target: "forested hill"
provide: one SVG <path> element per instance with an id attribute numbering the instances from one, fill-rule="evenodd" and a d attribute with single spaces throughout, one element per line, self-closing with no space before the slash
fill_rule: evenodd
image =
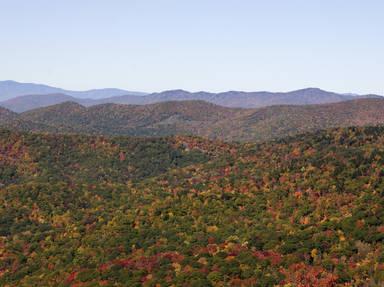
<path id="1" fill-rule="evenodd" d="M 243 114 L 244 110 L 225 108 L 201 101 L 187 101 L 185 102 L 170 102 L 141 106 L 109 104 L 95 106 L 87 108 L 72 102 L 65 103 L 31 111 L 21 114 L 20 118 L 24 120 L 47 124 L 57 128 L 61 132 L 73 132 L 114 135 L 149 136 L 162 136 L 179 134 L 198 135 L 208 134 L 215 123 L 225 121 L 236 118 L 237 114 Z"/>
<path id="2" fill-rule="evenodd" d="M 2 131 L 0 139 L 0 177 L 3 181 L 0 188 L 0 286 L 330 286 L 380 286 L 384 280 L 384 147 L 384 127 L 366 127 L 328 130 L 263 144 L 232 145 L 185 137 L 158 139 L 141 139 L 33 134 Z"/>
<path id="3" fill-rule="evenodd" d="M 41 182 L 52 182 L 63 180 L 70 182 L 77 182 L 83 178 L 90 182 L 103 182 L 124 183 L 131 180 L 138 180 L 160 174 L 170 169 L 177 168 L 192 164 L 205 162 L 226 152 L 235 146 L 217 142 L 213 143 L 199 138 L 178 136 L 165 138 L 136 138 L 115 137 L 109 138 L 101 136 L 43 134 L 36 133 L 32 134 L 0 130 L 0 185 L 8 185 L 35 179 Z"/>
<path id="4" fill-rule="evenodd" d="M 246 141 L 250 142 L 277 139 L 302 133 L 336 127 L 377 125 L 384 124 L 384 99 L 361 99 L 338 103 L 319 105 L 295 106 L 274 106 L 258 109 L 246 109 L 228 108 L 201 101 L 186 101 L 168 102 L 141 106 L 109 104 L 95 106 L 87 108 L 76 103 L 68 102 L 19 114 L 13 113 L 3 109 L 6 120 L 2 119 L 0 109 L 0 126 L 28 131 L 46 131 L 60 133 L 83 133 L 101 135 L 155 136 L 191 135 L 228 141 Z"/>
<path id="5" fill-rule="evenodd" d="M 13 130 L 28 131 L 51 131 L 53 132 L 57 130 L 57 129 L 51 127 L 41 123 L 38 123 L 32 122 L 26 119 L 21 119 L 20 115 L 7 109 L 0 107 L 0 129 L 5 128 Z"/>

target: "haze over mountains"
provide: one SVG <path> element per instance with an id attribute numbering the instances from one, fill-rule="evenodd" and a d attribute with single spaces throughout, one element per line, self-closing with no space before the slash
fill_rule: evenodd
<path id="1" fill-rule="evenodd" d="M 58 94 L 64 94 L 75 97 L 80 98 L 92 98 L 96 99 L 114 96 L 127 95 L 127 94 L 136 95 L 143 95 L 147 93 L 145 93 L 128 91 L 120 89 L 112 88 L 99 89 L 95 89 L 84 91 L 75 91 L 67 90 L 42 84 L 28 83 L 22 83 L 10 80 L 0 81 L 0 100 L 2 101 L 10 99 L 15 97 L 29 95 L 35 95 Z"/>
<path id="2" fill-rule="evenodd" d="M 183 101 L 200 100 L 227 107 L 252 108 L 257 108 L 275 105 L 300 105 L 317 104 L 334 103 L 361 98 L 375 98 L 380 97 L 377 95 L 363 95 L 341 94 L 326 91 L 316 88 L 310 88 L 289 92 L 253 92 L 231 91 L 219 93 L 199 92 L 194 93 L 182 90 L 173 90 L 149 94 L 137 92 L 133 92 L 117 89 L 104 89 L 84 91 L 70 91 L 45 85 L 31 84 L 25 84 L 12 81 L 4 81 L 0 83 L 0 105 L 15 112 L 22 112 L 41 107 L 44 107 L 69 101 L 78 103 L 85 106 L 90 106 L 108 103 L 139 105 L 143 105 L 171 101 Z"/>

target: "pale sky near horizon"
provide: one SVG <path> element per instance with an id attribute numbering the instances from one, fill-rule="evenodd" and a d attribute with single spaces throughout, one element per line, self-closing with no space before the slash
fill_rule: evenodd
<path id="1" fill-rule="evenodd" d="M 149 92 L 176 89 L 216 91 L 236 90 L 255 91 L 286 91 L 309 87 L 316 87 L 337 92 L 371 93 L 384 94 L 384 0 L 378 0 L 211 0 L 32 0 L 0 0 L 0 80 L 11 80 L 40 83 L 76 90 L 110 87 Z"/>

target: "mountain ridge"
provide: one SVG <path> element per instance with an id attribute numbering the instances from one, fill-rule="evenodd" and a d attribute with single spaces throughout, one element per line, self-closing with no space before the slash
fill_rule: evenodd
<path id="1" fill-rule="evenodd" d="M 23 83 L 11 80 L 6 80 L 4 81 L 0 81 L 0 100 L 4 101 L 16 97 L 21 96 L 43 94 L 67 94 L 65 95 L 81 98 L 93 98 L 97 99 L 106 97 L 107 96 L 114 96 L 130 94 L 135 95 L 142 95 L 147 94 L 141 92 L 129 91 L 121 89 L 111 88 L 92 89 L 83 91 L 68 90 L 47 85 L 43 84 L 29 83 Z"/>
<path id="2" fill-rule="evenodd" d="M 89 106 L 108 103 L 145 105 L 160 102 L 174 101 L 201 100 L 227 107 L 252 108 L 257 108 L 275 105 L 300 105 L 332 103 L 361 98 L 376 98 L 381 96 L 372 94 L 366 95 L 362 95 L 340 94 L 323 90 L 318 88 L 307 88 L 286 92 L 272 92 L 262 91 L 258 92 L 230 91 L 215 93 L 202 91 L 196 92 L 190 92 L 182 89 L 170 90 L 148 94 L 142 93 L 134 93 L 122 90 L 104 89 L 79 92 L 67 91 L 59 88 L 55 88 L 49 92 L 46 89 L 51 87 L 43 85 L 36 85 L 45 91 L 43 94 L 36 93 L 36 90 L 31 90 L 27 94 L 25 88 L 23 96 L 19 90 L 17 97 L 9 98 L 0 102 L 0 106 L 2 106 L 17 112 L 22 112 L 36 108 L 64 102 L 68 100 L 75 101 L 85 106 Z M 5 82 L 0 82 L 0 99 L 10 94 L 2 86 Z"/>
<path id="3" fill-rule="evenodd" d="M 47 131 L 59 133 L 82 133 L 102 135 L 149 136 L 192 135 L 227 141 L 259 142 L 272 140 L 307 132 L 337 127 L 376 125 L 384 124 L 384 99 L 359 99 L 329 104 L 305 105 L 280 105 L 255 109 L 229 108 L 202 101 L 174 101 L 143 105 L 104 104 L 87 107 L 75 102 L 68 102 L 28 111 L 20 114 L 12 113 L 14 119 L 2 124 L 4 126 L 10 125 L 14 127 L 18 125 L 15 121 L 35 124 L 34 130 Z"/>

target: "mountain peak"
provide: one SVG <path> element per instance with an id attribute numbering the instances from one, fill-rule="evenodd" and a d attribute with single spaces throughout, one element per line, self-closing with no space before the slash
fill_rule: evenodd
<path id="1" fill-rule="evenodd" d="M 79 108 L 83 108 L 81 109 L 85 108 L 84 106 L 76 102 L 72 101 L 66 101 L 64 102 L 56 105 L 50 106 L 52 107 L 69 108 L 74 108 L 78 109 Z"/>
<path id="2" fill-rule="evenodd" d="M 187 94 L 191 94 L 190 92 L 182 89 L 174 89 L 172 90 L 166 90 L 162 92 L 160 92 L 160 94 L 165 93 L 178 93 Z"/>
<path id="3" fill-rule="evenodd" d="M 327 91 L 326 91 L 322 89 L 315 87 L 310 87 L 301 89 L 299 89 L 291 92 L 305 92 L 320 93 L 332 93 Z"/>
<path id="4" fill-rule="evenodd" d="M 86 108 L 78 103 L 71 101 L 67 101 L 65 102 L 45 107 L 40 108 L 25 112 L 25 114 L 32 113 L 37 113 L 41 111 L 58 114 L 66 114 L 83 110 L 87 109 Z"/>
<path id="5" fill-rule="evenodd" d="M 13 80 L 2 80 L 4 81 L 0 81 L 0 85 L 1 83 L 10 84 L 15 84 L 19 83 Z"/>

